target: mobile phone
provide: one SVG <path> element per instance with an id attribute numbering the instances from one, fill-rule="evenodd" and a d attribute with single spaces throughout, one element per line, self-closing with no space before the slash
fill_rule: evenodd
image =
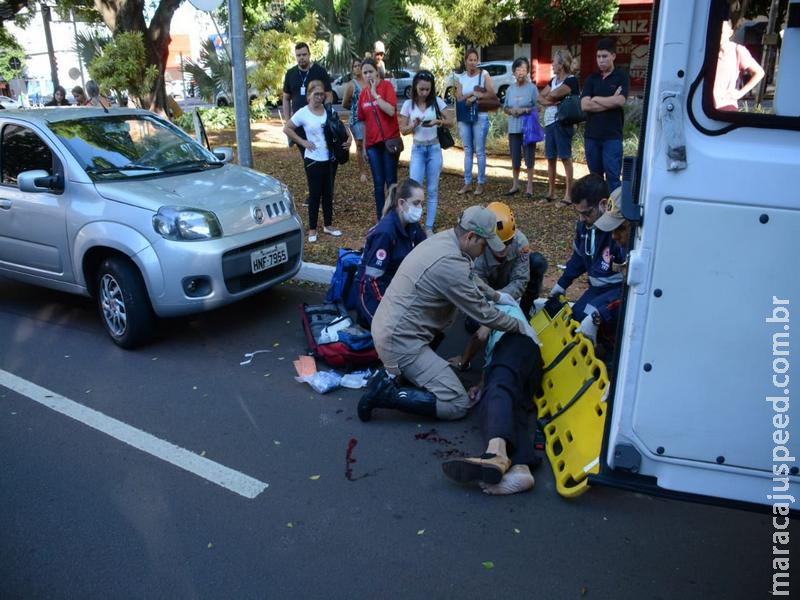
<path id="1" fill-rule="evenodd" d="M 424 127 L 428 127 L 432 126 L 432 121 L 430 120 L 425 120 L 420 124 Z"/>

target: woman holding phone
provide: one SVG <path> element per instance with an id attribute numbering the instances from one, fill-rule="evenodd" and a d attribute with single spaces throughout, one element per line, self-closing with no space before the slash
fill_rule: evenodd
<path id="1" fill-rule="evenodd" d="M 444 111 L 448 108 L 442 99 L 437 97 L 434 78 L 430 71 L 422 70 L 415 75 L 412 82 L 412 98 L 404 102 L 400 112 L 399 124 L 401 134 L 413 134 L 413 142 L 410 165 L 410 175 L 412 180 L 426 184 L 427 198 L 427 209 L 425 229 L 427 235 L 432 236 L 438 202 L 438 189 L 440 176 L 442 169 L 442 149 L 439 143 L 437 131 L 438 126 L 453 127 L 452 119 L 445 118 Z"/>
<path id="2" fill-rule="evenodd" d="M 400 136 L 396 107 L 396 95 L 392 82 L 380 78 L 374 60 L 367 58 L 362 61 L 362 73 L 367 86 L 360 92 L 357 114 L 357 118 L 365 123 L 364 150 L 373 176 L 375 204 L 377 220 L 381 218 L 385 201 L 386 189 L 397 182 L 397 168 L 399 156 L 388 151 L 386 141 Z"/>

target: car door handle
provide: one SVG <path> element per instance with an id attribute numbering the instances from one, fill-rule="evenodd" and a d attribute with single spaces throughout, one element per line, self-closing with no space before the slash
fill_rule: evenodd
<path id="1" fill-rule="evenodd" d="M 4 209 L 9 210 L 12 206 L 12 201 L 8 199 L 0 198 L 0 209 Z"/>

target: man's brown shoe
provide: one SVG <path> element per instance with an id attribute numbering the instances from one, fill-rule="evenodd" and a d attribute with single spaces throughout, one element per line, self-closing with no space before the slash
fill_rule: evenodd
<path id="1" fill-rule="evenodd" d="M 510 466 L 511 461 L 506 457 L 488 453 L 476 458 L 466 457 L 447 461 L 442 464 L 442 469 L 446 476 L 455 481 L 462 483 L 481 481 L 488 484 L 496 484 L 500 482 L 503 476 Z"/>

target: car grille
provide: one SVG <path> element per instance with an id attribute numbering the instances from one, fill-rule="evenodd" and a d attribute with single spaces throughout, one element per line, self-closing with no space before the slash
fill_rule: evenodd
<path id="1" fill-rule="evenodd" d="M 224 280 L 229 293 L 235 294 L 279 278 L 283 275 L 293 270 L 299 263 L 302 240 L 301 231 L 294 231 L 274 237 L 226 252 L 222 258 L 222 267 Z M 255 250 L 272 246 L 281 242 L 286 243 L 289 258 L 287 262 L 261 272 L 253 274 L 251 270 L 250 254 Z M 274 204 L 284 203 L 281 201 Z"/>

